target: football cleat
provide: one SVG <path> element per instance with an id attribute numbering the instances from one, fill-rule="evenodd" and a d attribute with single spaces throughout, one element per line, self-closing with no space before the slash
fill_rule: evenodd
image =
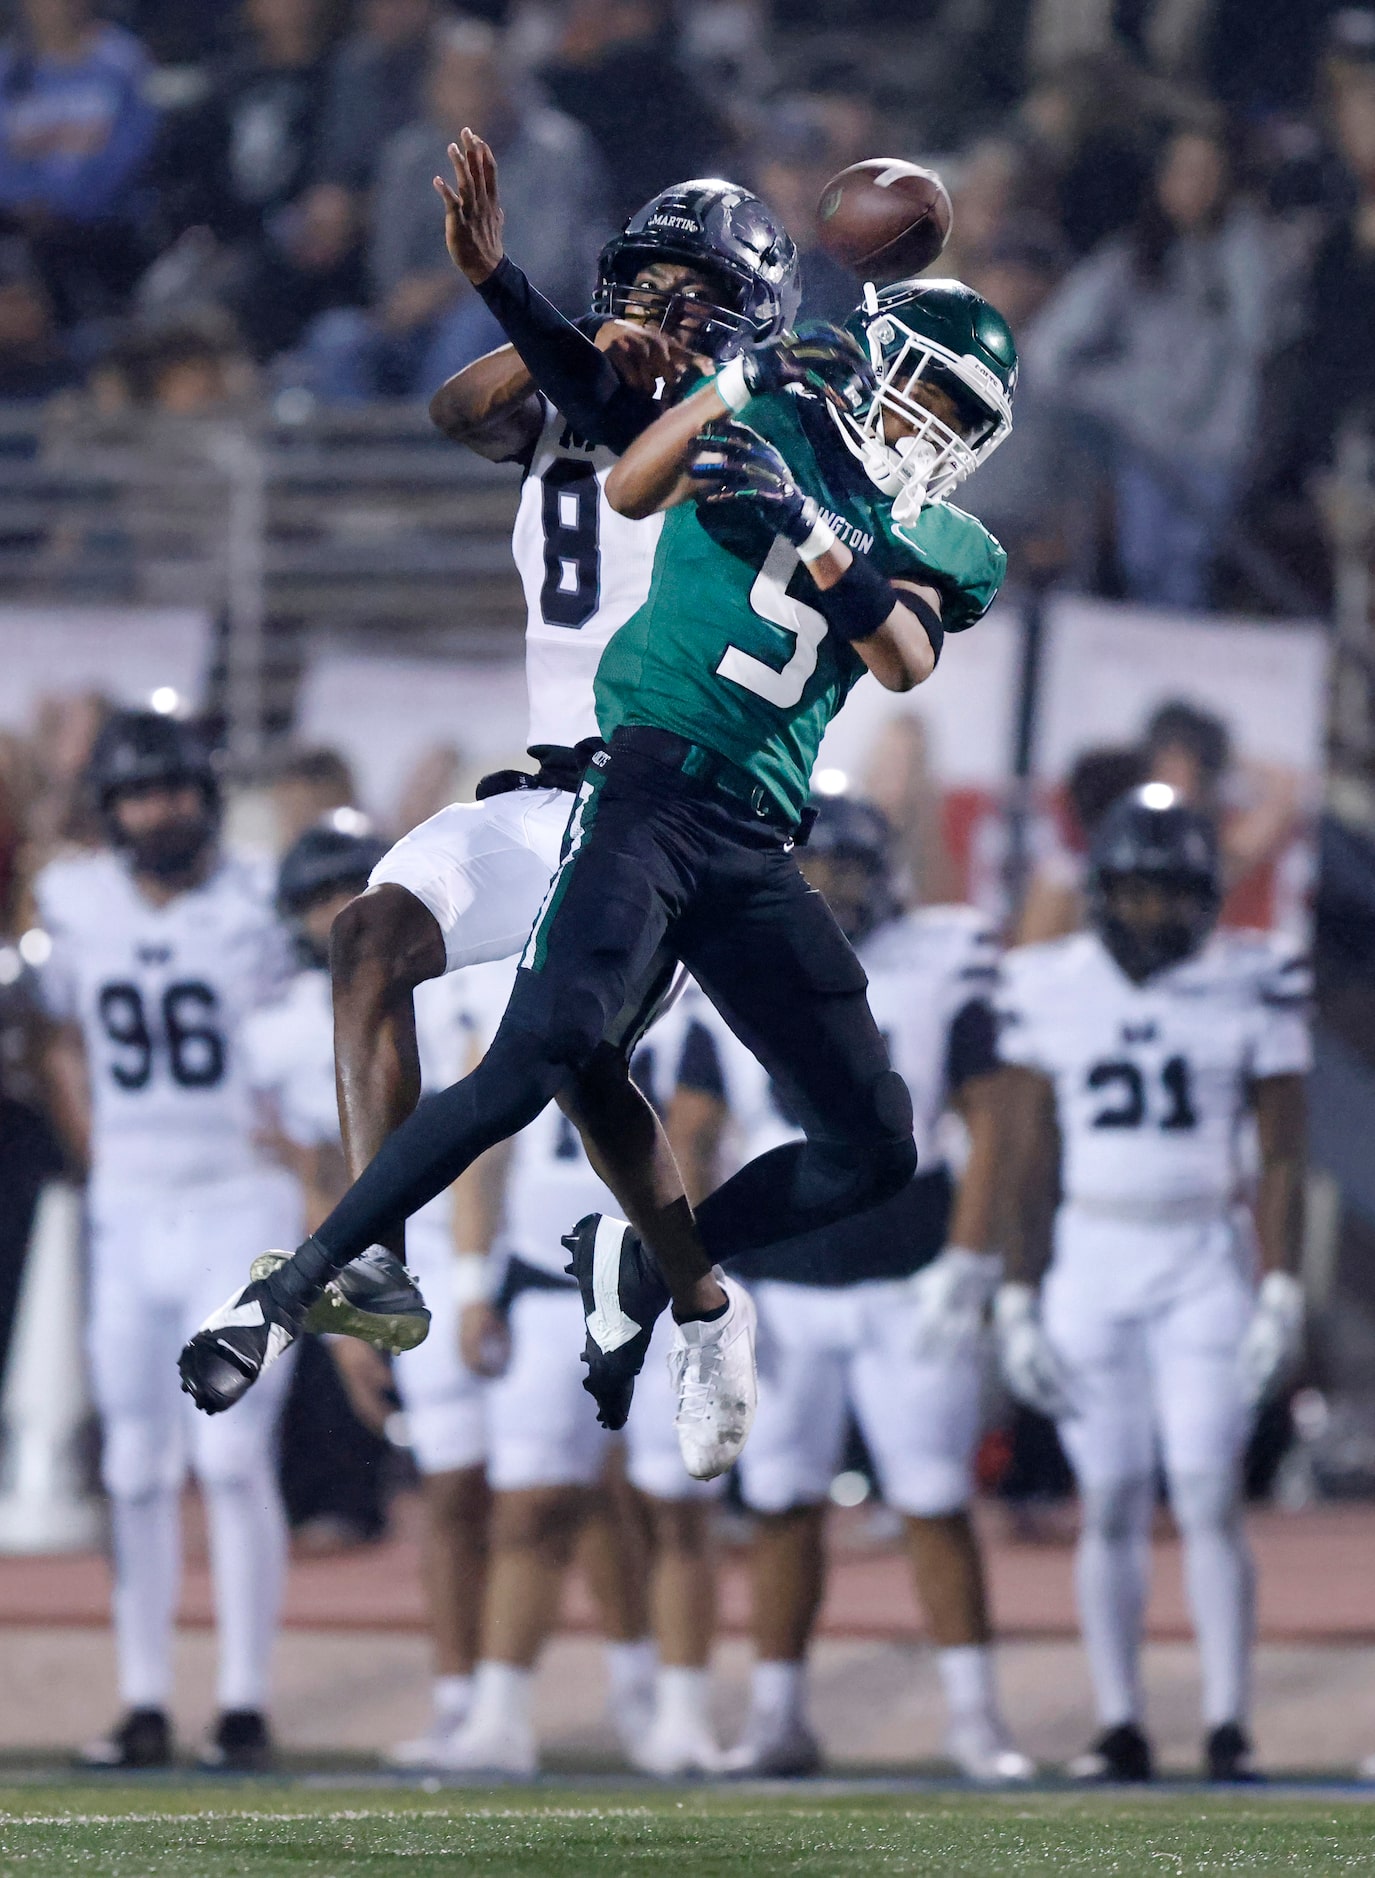
<path id="1" fill-rule="evenodd" d="M 627 1747 L 627 1757 L 637 1771 L 662 1779 L 719 1774 L 723 1767 L 723 1755 L 707 1727 L 703 1724 L 687 1725 L 658 1715 L 652 1722 L 648 1732 L 639 1742 Z"/>
<path id="2" fill-rule="evenodd" d="M 1264 1777 L 1254 1766 L 1252 1744 L 1246 1732 L 1235 1722 L 1226 1722 L 1212 1729 L 1206 1737 L 1204 1755 L 1206 1777 L 1210 1782 L 1234 1784 L 1255 1784 L 1263 1782 Z"/>
<path id="3" fill-rule="evenodd" d="M 348 1335 L 364 1340 L 393 1355 L 416 1348 L 427 1337 L 431 1316 L 414 1277 L 400 1261 L 382 1247 L 375 1244 L 344 1267 L 327 1284 L 321 1297 L 308 1309 L 302 1328 L 315 1333 Z M 249 1278 L 264 1282 L 287 1263 L 290 1255 L 281 1251 L 270 1251 L 253 1260 Z"/>
<path id="4" fill-rule="evenodd" d="M 752 1426 L 758 1399 L 755 1354 L 756 1311 L 750 1296 L 734 1279 L 720 1278 L 729 1300 L 725 1313 L 718 1319 L 677 1324 L 668 1363 L 676 1403 L 674 1423 L 684 1464 L 692 1477 L 707 1481 L 727 1471 L 739 1456 Z"/>
<path id="5" fill-rule="evenodd" d="M 461 1714 L 452 1718 L 437 1718 L 424 1735 L 399 1744 L 383 1753 L 382 1760 L 386 1766 L 400 1770 L 429 1771 L 443 1768 L 445 1756 L 463 1730 L 465 1717 Z"/>
<path id="6" fill-rule="evenodd" d="M 224 1710 L 218 1716 L 210 1737 L 197 1760 L 202 1770 L 232 1773 L 263 1773 L 271 1770 L 274 1764 L 274 1750 L 265 1718 L 260 1711 L 251 1709 Z"/>
<path id="7" fill-rule="evenodd" d="M 471 1717 L 467 1723 L 450 1736 L 448 1742 L 439 1747 L 432 1765 L 434 1770 L 442 1773 L 495 1775 L 513 1779 L 530 1779 L 538 1772 L 538 1748 L 533 1732 L 529 1726 L 509 1717 L 503 1719 Z"/>
<path id="8" fill-rule="evenodd" d="M 952 1721 L 947 1734 L 946 1751 L 965 1779 L 983 1785 L 1020 1784 L 1034 1780 L 1037 1771 L 1034 1762 L 1017 1748 L 996 1716 L 980 1713 Z"/>
<path id="9" fill-rule="evenodd" d="M 222 1413 L 238 1402 L 266 1368 L 297 1340 L 302 1328 L 299 1316 L 281 1306 L 262 1281 L 250 1281 L 207 1318 L 181 1351 L 178 1363 L 183 1391 L 191 1395 L 197 1407 L 208 1414 Z"/>
<path id="10" fill-rule="evenodd" d="M 172 1741 L 168 1718 L 162 1710 L 154 1708 L 133 1708 L 126 1713 L 108 1735 L 79 1750 L 77 1761 L 83 1767 L 123 1771 L 169 1766 L 172 1761 Z"/>
<path id="11" fill-rule="evenodd" d="M 583 1359 L 589 1371 L 582 1384 L 595 1400 L 599 1424 L 614 1431 L 625 1427 L 636 1380 L 642 1368 L 656 1322 L 669 1302 L 669 1289 L 631 1227 L 622 1220 L 593 1213 L 583 1218 L 561 1242 L 571 1256 L 566 1272 L 578 1282 L 587 1330 Z"/>
<path id="12" fill-rule="evenodd" d="M 741 1741 L 722 1755 L 722 1772 L 737 1778 L 804 1779 L 819 1772 L 823 1763 L 820 1744 L 806 1721 L 799 1715 L 789 1714 L 775 1718 L 751 1715 Z"/>
<path id="13" fill-rule="evenodd" d="M 1090 1748 L 1069 1763 L 1066 1771 L 1072 1779 L 1087 1783 L 1145 1783 L 1154 1778 L 1153 1759 L 1149 1741 L 1135 1722 L 1124 1722 L 1104 1731 Z"/>

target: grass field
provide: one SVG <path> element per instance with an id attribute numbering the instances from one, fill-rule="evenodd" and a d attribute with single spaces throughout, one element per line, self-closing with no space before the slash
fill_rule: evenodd
<path id="1" fill-rule="evenodd" d="M 38 1878 L 78 1872 L 96 1878 L 413 1878 L 417 1871 L 483 1874 L 483 1878 L 575 1878 L 673 1870 L 691 1878 L 781 1878 L 781 1874 L 1046 1874 L 1298 1874 L 1375 1873 L 1375 1803 L 1273 1794 L 1154 1793 L 1144 1796 L 777 1793 L 543 1790 L 538 1792 L 355 1790 L 255 1783 L 231 1787 L 151 1781 L 138 1786 L 89 1782 L 0 1788 L 0 1876 Z"/>

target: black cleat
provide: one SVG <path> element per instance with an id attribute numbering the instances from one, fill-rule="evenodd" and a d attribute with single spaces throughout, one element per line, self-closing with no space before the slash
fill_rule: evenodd
<path id="1" fill-rule="evenodd" d="M 1264 1777 L 1253 1765 L 1251 1740 L 1238 1723 L 1230 1721 L 1213 1728 L 1207 1735 L 1204 1746 L 1205 1776 L 1211 1782 L 1233 1784 L 1254 1784 L 1262 1782 Z"/>
<path id="2" fill-rule="evenodd" d="M 162 1710 L 154 1708 L 135 1708 L 126 1712 L 110 1734 L 80 1750 L 76 1760 L 81 1767 L 94 1769 L 127 1770 L 167 1767 L 172 1763 L 172 1741 L 168 1718 Z"/>
<path id="3" fill-rule="evenodd" d="M 1105 1730 L 1089 1749 L 1070 1763 L 1067 1770 L 1071 1778 L 1088 1783 L 1145 1783 L 1155 1778 L 1150 1743 L 1136 1722 L 1126 1722 Z"/>
<path id="4" fill-rule="evenodd" d="M 264 1282 L 254 1280 L 234 1293 L 229 1300 L 208 1318 L 182 1349 L 178 1363 L 183 1391 L 191 1395 L 197 1407 L 210 1415 L 225 1411 L 239 1401 L 263 1371 L 295 1341 L 303 1329 L 300 1316 L 280 1305 Z"/>
<path id="5" fill-rule="evenodd" d="M 367 1341 L 393 1355 L 415 1348 L 427 1338 L 431 1314 L 412 1275 L 400 1261 L 382 1247 L 374 1245 L 345 1266 L 328 1283 L 323 1294 L 307 1311 L 302 1327 L 315 1333 L 348 1335 Z M 250 1268 L 250 1279 L 265 1281 L 289 1261 L 287 1253 L 272 1250 L 256 1258 Z"/>
<path id="6" fill-rule="evenodd" d="M 271 1771 L 275 1758 L 273 1746 L 265 1718 L 259 1710 L 241 1709 L 220 1712 L 209 1740 L 198 1759 L 199 1766 L 206 1770 L 236 1773 L 261 1773 Z"/>
<path id="7" fill-rule="evenodd" d="M 594 1213 L 583 1218 L 561 1242 L 572 1257 L 565 1270 L 578 1281 L 587 1328 L 583 1360 L 589 1369 L 582 1385 L 595 1399 L 599 1424 L 614 1431 L 623 1428 L 628 1417 L 636 1379 L 642 1368 L 657 1320 L 669 1303 L 669 1289 L 627 1222 Z"/>

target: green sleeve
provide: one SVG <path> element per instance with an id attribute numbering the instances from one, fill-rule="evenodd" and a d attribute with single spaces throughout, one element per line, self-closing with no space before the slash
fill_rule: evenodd
<path id="1" fill-rule="evenodd" d="M 947 632 L 965 631 L 983 617 L 999 590 L 1005 575 L 1007 556 L 1000 543 L 976 518 L 948 504 L 939 501 L 927 505 L 914 522 L 890 525 L 889 539 L 901 564 L 885 567 L 890 578 L 915 577 L 936 588 L 942 598 L 942 624 Z"/>

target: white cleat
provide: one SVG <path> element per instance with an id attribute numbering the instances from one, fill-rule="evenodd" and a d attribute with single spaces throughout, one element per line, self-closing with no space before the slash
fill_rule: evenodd
<path id="1" fill-rule="evenodd" d="M 627 1749 L 627 1757 L 638 1771 L 663 1779 L 711 1775 L 722 1772 L 723 1757 L 720 1749 L 706 1727 L 687 1728 L 656 1722 L 645 1737 Z"/>
<path id="2" fill-rule="evenodd" d="M 481 1774 L 516 1779 L 530 1779 L 538 1772 L 538 1750 L 533 1731 L 517 1723 L 508 1722 L 499 1726 L 466 1724 L 453 1734 L 431 1764 L 433 1771 L 456 1774 Z"/>
<path id="3" fill-rule="evenodd" d="M 947 1735 L 946 1752 L 964 1777 L 980 1785 L 1023 1784 L 1036 1779 L 1036 1764 L 1013 1744 L 1001 1722 L 994 1717 L 979 1715 L 952 1722 Z"/>
<path id="4" fill-rule="evenodd" d="M 768 1720 L 752 1715 L 738 1744 L 722 1756 L 722 1771 L 738 1778 L 803 1778 L 817 1773 L 823 1764 L 820 1745 L 804 1718 L 794 1715 Z"/>
<path id="5" fill-rule="evenodd" d="M 400 1770 L 430 1771 L 443 1768 L 444 1758 L 463 1729 L 464 1723 L 462 1716 L 448 1721 L 436 1720 L 426 1734 L 400 1744 L 382 1754 L 384 1765 Z"/>
<path id="6" fill-rule="evenodd" d="M 727 1471 L 738 1458 L 752 1426 L 757 1404 L 755 1353 L 756 1313 L 751 1297 L 735 1280 L 722 1277 L 730 1308 L 719 1320 L 675 1325 L 674 1340 L 667 1359 L 676 1403 L 674 1423 L 684 1464 L 690 1476 L 707 1481 Z"/>

